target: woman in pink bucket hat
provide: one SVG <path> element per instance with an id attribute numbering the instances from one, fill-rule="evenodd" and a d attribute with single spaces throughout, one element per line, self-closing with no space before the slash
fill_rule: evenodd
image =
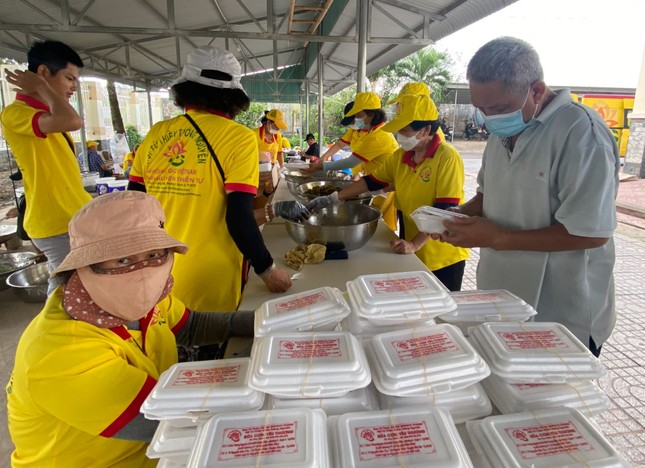
<path id="1" fill-rule="evenodd" d="M 222 342 L 230 335 L 253 336 L 253 312 L 212 313 L 191 311 L 172 295 L 173 278 L 170 274 L 176 253 L 185 254 L 189 248 L 165 232 L 165 214 L 156 198 L 141 192 L 126 191 L 107 194 L 88 203 L 71 219 L 69 226 L 71 250 L 53 274 L 65 276 L 66 281 L 52 293 L 43 309 L 25 330 L 17 348 L 14 368 L 7 389 L 9 430 L 15 447 L 12 457 L 12 466 L 42 466 L 57 461 L 63 466 L 155 466 L 157 462 L 146 458 L 145 451 L 158 423 L 144 419 L 140 412 L 141 405 L 155 385 L 161 373 L 177 362 L 177 344 L 188 346 Z"/>

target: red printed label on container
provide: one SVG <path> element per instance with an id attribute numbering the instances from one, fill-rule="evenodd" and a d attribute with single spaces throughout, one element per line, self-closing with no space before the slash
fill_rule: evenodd
<path id="1" fill-rule="evenodd" d="M 398 293 L 417 290 L 426 290 L 429 288 L 420 276 L 412 276 L 411 277 L 399 278 L 394 279 L 374 280 L 369 283 L 374 292 L 374 295 L 378 295 Z"/>
<path id="2" fill-rule="evenodd" d="M 407 455 L 433 454 L 437 451 L 424 421 L 416 422 L 376 426 L 363 426 L 354 428 L 354 433 L 358 443 L 358 454 L 360 461 L 376 460 Z"/>
<path id="3" fill-rule="evenodd" d="M 572 421 L 565 421 L 561 423 L 548 424 L 536 426 L 513 428 L 506 428 L 505 432 L 515 445 L 520 455 L 524 459 L 532 459 L 559 455 L 574 452 L 583 452 L 593 450 L 593 445 L 583 437 Z"/>
<path id="4" fill-rule="evenodd" d="M 283 340 L 279 341 L 279 347 L 277 357 L 279 359 L 292 359 L 342 357 L 342 352 L 339 339 L 333 339 L 305 340 L 300 341 L 296 340 Z"/>
<path id="5" fill-rule="evenodd" d="M 405 361 L 430 355 L 436 355 L 442 353 L 456 353 L 462 350 L 450 337 L 447 333 L 439 333 L 431 335 L 418 337 L 402 340 L 397 340 L 390 342 L 394 348 L 400 361 Z"/>
<path id="6" fill-rule="evenodd" d="M 522 383 L 520 384 L 511 384 L 512 386 L 516 388 L 520 391 L 524 391 L 539 387 L 543 387 L 549 385 L 549 384 L 528 383 Z"/>
<path id="7" fill-rule="evenodd" d="M 189 369 L 180 371 L 173 381 L 171 385 L 174 386 L 197 385 L 201 384 L 222 383 L 233 383 L 238 382 L 239 376 L 240 365 L 234 365 L 236 366 L 231 366 L 203 369 Z"/>
<path id="8" fill-rule="evenodd" d="M 492 303 L 507 302 L 509 298 L 506 294 L 496 292 L 494 293 L 486 293 L 464 294 L 465 295 L 457 294 L 453 295 L 453 298 L 457 304 L 480 303 Z"/>
<path id="9" fill-rule="evenodd" d="M 552 330 L 521 330 L 519 331 L 509 332 L 501 331 L 497 333 L 506 348 L 511 351 L 533 349 L 553 348 L 558 349 L 568 349 L 570 347 L 563 337 Z"/>
<path id="10" fill-rule="evenodd" d="M 292 312 L 310 307 L 318 303 L 327 301 L 328 300 L 323 292 L 319 292 L 314 294 L 313 294 L 302 297 L 294 298 L 294 299 L 276 304 L 275 314 L 281 314 L 289 312 Z"/>
<path id="11" fill-rule="evenodd" d="M 298 421 L 284 423 L 235 428 L 235 427 L 223 429 L 221 445 L 217 455 L 217 461 L 227 461 L 254 457 L 276 455 L 284 455 L 298 452 L 297 435 Z"/>

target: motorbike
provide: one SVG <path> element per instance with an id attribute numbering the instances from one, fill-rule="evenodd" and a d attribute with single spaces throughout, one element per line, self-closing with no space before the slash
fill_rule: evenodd
<path id="1" fill-rule="evenodd" d="M 454 137 L 454 131 L 452 126 L 448 126 L 445 122 L 440 123 L 440 127 L 444 134 L 447 141 L 453 141 Z"/>
<path id="2" fill-rule="evenodd" d="M 467 141 L 474 137 L 478 136 L 480 140 L 484 141 L 488 139 L 490 133 L 485 127 L 476 125 L 472 122 L 467 122 L 465 128 L 462 138 Z"/>

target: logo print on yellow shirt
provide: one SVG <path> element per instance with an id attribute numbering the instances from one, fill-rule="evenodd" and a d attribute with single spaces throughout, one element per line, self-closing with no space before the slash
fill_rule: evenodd
<path id="1" fill-rule="evenodd" d="M 430 168 L 426 168 L 421 172 L 420 177 L 424 182 L 428 182 L 430 179 L 432 172 Z"/>
<path id="2" fill-rule="evenodd" d="M 169 159 L 170 164 L 175 167 L 181 166 L 184 162 L 185 156 L 186 151 L 184 142 L 180 140 L 173 145 L 169 146 L 167 151 L 163 153 L 163 156 Z"/>

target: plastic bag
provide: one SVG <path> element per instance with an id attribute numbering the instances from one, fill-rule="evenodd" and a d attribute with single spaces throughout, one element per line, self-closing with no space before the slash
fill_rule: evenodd
<path id="1" fill-rule="evenodd" d="M 119 174 L 123 172 L 122 164 L 125 157 L 130 151 L 128 143 L 125 134 L 117 133 L 109 140 L 110 152 L 113 159 L 113 171 L 115 174 Z"/>

